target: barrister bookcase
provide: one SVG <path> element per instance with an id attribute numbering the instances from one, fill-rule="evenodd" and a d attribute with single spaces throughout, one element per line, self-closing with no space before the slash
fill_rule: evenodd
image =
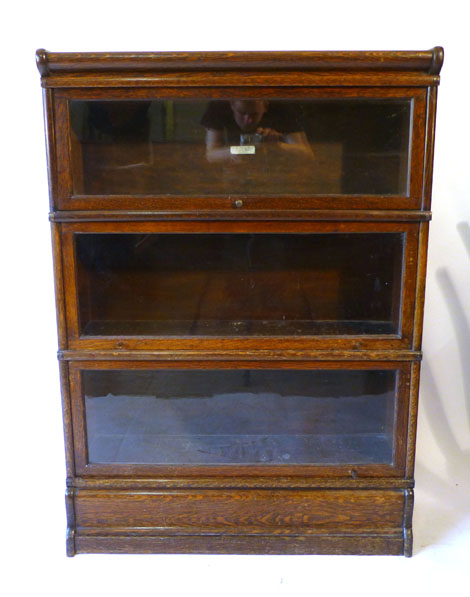
<path id="1" fill-rule="evenodd" d="M 44 98 L 66 457 L 67 553 L 116 553 L 411 554 L 415 441 L 437 89 L 444 54 L 440 47 L 420 52 L 62 53 L 36 52 Z"/>

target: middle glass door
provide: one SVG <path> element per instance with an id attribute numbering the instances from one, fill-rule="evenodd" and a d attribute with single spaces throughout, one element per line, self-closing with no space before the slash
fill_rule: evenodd
<path id="1" fill-rule="evenodd" d="M 383 232 L 369 232 L 365 224 L 353 224 L 353 231 L 326 231 L 317 223 L 314 230 L 304 233 L 276 232 L 156 232 L 110 232 L 107 225 L 100 233 L 85 230 L 70 237 L 68 246 L 72 252 L 77 287 L 76 310 L 68 310 L 79 341 L 115 338 L 171 339 L 224 338 L 235 340 L 245 338 L 342 339 L 346 342 L 355 337 L 377 339 L 401 339 L 410 325 L 403 312 L 406 305 L 402 296 L 409 290 L 406 254 L 413 255 L 414 238 L 410 240 L 406 225 L 385 225 Z"/>

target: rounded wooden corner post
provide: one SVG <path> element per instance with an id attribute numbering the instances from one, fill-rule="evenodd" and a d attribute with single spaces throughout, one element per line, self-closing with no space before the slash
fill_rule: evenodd
<path id="1" fill-rule="evenodd" d="M 41 77 L 49 75 L 48 53 L 46 50 L 41 48 L 36 51 L 36 64 L 41 76 Z"/>
<path id="2" fill-rule="evenodd" d="M 432 58 L 430 67 L 429 74 L 435 75 L 439 75 L 440 72 L 443 65 L 444 57 L 444 50 L 442 46 L 437 46 L 432 49 Z"/>

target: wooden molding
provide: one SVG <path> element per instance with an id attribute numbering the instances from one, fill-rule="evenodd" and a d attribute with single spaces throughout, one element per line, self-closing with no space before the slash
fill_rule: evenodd
<path id="1" fill-rule="evenodd" d="M 223 84 L 260 85 L 314 84 L 319 85 L 388 85 L 397 83 L 397 77 L 403 77 L 403 85 L 437 85 L 443 61 L 443 48 L 436 47 L 428 51 L 300 52 L 187 52 L 57 53 L 39 49 L 36 54 L 37 64 L 44 86 L 63 87 L 114 86 L 149 86 L 167 84 L 190 86 L 206 83 L 215 86 Z"/>

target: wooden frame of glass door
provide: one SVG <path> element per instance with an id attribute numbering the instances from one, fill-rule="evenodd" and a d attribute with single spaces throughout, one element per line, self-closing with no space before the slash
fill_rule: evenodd
<path id="1" fill-rule="evenodd" d="M 237 209 L 237 217 L 241 218 L 253 212 L 272 210 L 291 212 L 299 210 L 305 213 L 308 209 L 349 210 L 400 210 L 421 210 L 424 185 L 421 175 L 426 153 L 426 132 L 420 124 L 425 121 L 428 102 L 427 90 L 420 88 L 367 88 L 303 87 L 289 88 L 262 87 L 194 88 L 182 89 L 161 87 L 145 89 L 79 89 L 54 91 L 55 128 L 54 132 L 55 148 L 51 171 L 51 180 L 55 189 L 55 208 L 59 210 L 90 210 L 99 212 L 109 210 L 154 210 L 179 213 L 204 212 L 208 210 L 232 213 L 235 197 L 224 196 L 134 195 L 74 195 L 72 181 L 73 145 L 71 136 L 68 103 L 70 99 L 96 100 L 155 99 L 220 99 L 236 97 L 240 98 L 279 99 L 378 99 L 412 99 L 409 168 L 409 195 L 360 195 L 264 196 L 235 196 L 244 203 L 241 209 Z"/>
<path id="2" fill-rule="evenodd" d="M 414 306 L 417 289 L 416 276 L 418 257 L 419 226 L 410 223 L 318 222 L 223 222 L 169 222 L 85 223 L 61 224 L 64 266 L 65 310 L 67 325 L 67 349 L 84 350 L 199 350 L 301 350 L 340 349 L 347 350 L 388 349 L 400 350 L 413 348 L 414 320 Z M 204 234 L 231 233 L 298 234 L 353 234 L 368 233 L 383 234 L 398 233 L 403 235 L 404 243 L 401 280 L 401 296 L 396 301 L 400 308 L 400 333 L 387 335 L 315 336 L 253 336 L 221 335 L 189 337 L 141 336 L 82 336 L 80 330 L 77 282 L 77 268 L 74 244 L 74 235 L 83 234 L 135 233 L 140 234 Z"/>
<path id="3" fill-rule="evenodd" d="M 210 362 L 192 361 L 179 362 L 165 361 L 84 361 L 69 362 L 69 375 L 71 406 L 71 418 L 75 474 L 80 477 L 130 477 L 143 478 L 148 476 L 154 479 L 170 477 L 175 478 L 198 478 L 251 477 L 274 477 L 283 478 L 287 481 L 293 477 L 334 477 L 353 478 L 404 477 L 406 468 L 410 433 L 414 433 L 413 419 L 409 420 L 409 406 L 412 371 L 412 362 L 333 362 L 279 361 L 275 363 L 267 361 L 234 362 L 214 361 Z M 101 464 L 88 462 L 86 423 L 85 408 L 81 372 L 85 370 L 120 371 L 179 370 L 202 369 L 245 369 L 339 370 L 397 370 L 394 422 L 394 433 L 393 464 L 360 464 L 340 465 L 328 464 L 320 465 L 292 464 L 272 465 L 268 464 L 202 465 L 119 464 L 113 463 Z"/>

